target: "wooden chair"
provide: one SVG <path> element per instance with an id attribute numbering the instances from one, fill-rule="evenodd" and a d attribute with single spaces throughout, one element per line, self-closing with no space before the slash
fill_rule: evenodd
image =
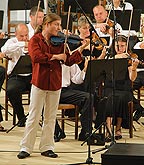
<path id="1" fill-rule="evenodd" d="M 141 97 L 144 97 L 144 86 L 141 87 L 141 88 L 137 90 L 137 98 L 140 104 L 141 101 L 144 101 L 144 98 Z"/>
<path id="2" fill-rule="evenodd" d="M 75 139 L 79 138 L 78 137 L 78 128 L 79 114 L 78 106 L 71 104 L 59 104 L 58 109 L 59 110 L 61 110 L 61 116 L 57 118 L 59 119 L 57 120 L 61 120 L 61 127 L 64 132 L 65 125 L 65 122 L 63 121 L 68 120 L 74 120 L 75 124 Z M 74 110 L 75 108 L 75 117 L 73 117 L 69 118 L 65 116 L 65 110 Z"/>

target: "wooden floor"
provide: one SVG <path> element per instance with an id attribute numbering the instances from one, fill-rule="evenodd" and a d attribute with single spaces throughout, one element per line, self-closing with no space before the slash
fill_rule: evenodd
<path id="1" fill-rule="evenodd" d="M 54 159 L 41 156 L 41 155 L 38 148 L 39 146 L 39 141 L 41 133 L 41 127 L 39 127 L 39 129 L 33 153 L 30 157 L 26 158 L 27 159 L 20 160 L 16 157 L 19 151 L 19 144 L 22 138 L 24 130 L 24 128 L 15 127 L 13 130 L 8 133 L 6 133 L 0 132 L 0 164 L 3 165 L 60 165 L 77 164 L 82 163 L 80 164 L 86 163 L 87 158 L 89 158 L 88 153 L 90 153 L 90 155 L 93 159 L 93 163 L 96 162 L 95 164 L 100 164 L 101 162 L 101 154 L 105 152 L 106 150 L 92 154 L 92 152 L 89 152 L 87 144 L 81 145 L 83 143 L 74 139 L 74 123 L 70 122 L 71 126 L 66 124 L 65 132 L 66 134 L 66 138 L 55 144 L 55 151 L 59 156 L 60 157 Z M 136 129 L 136 131 L 134 131 L 134 137 L 130 139 L 129 136 L 128 130 L 122 129 L 123 134 L 123 138 L 120 140 L 116 142 L 119 143 L 140 143 L 144 144 L 144 127 L 141 126 L 136 123 L 134 123 L 134 125 Z M 3 121 L 2 123 L 4 127 L 8 129 L 12 127 L 12 118 L 9 114 L 9 120 L 7 121 Z M 90 151 L 97 151 L 100 149 L 105 148 L 105 146 L 98 146 L 94 145 L 96 146 L 90 146 Z M 3 90 L 0 95 L 0 102 L 4 107 L 4 97 Z M 141 121 L 144 121 L 144 118 L 141 118 Z M 4 109 L 3 111 L 3 116 L 4 114 Z M 11 109 L 8 110 L 11 112 Z M 25 107 L 26 109 L 29 107 Z M 80 132 L 80 127 L 79 130 Z"/>

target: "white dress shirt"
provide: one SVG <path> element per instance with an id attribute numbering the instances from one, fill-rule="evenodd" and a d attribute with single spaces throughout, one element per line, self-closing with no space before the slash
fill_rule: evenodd
<path id="1" fill-rule="evenodd" d="M 132 48 L 135 49 L 141 49 L 140 46 L 144 41 L 136 43 L 134 47 Z"/>
<path id="2" fill-rule="evenodd" d="M 27 25 L 27 26 L 29 30 L 29 39 L 31 39 L 31 38 L 34 34 L 35 31 L 34 30 L 30 23 L 28 24 Z"/>
<path id="3" fill-rule="evenodd" d="M 119 6 L 116 8 L 114 6 L 114 10 L 133 10 L 133 7 L 131 3 L 127 2 L 124 3 L 125 7 L 124 8 Z"/>
<path id="4" fill-rule="evenodd" d="M 85 76 L 85 72 L 80 70 L 79 66 L 76 64 L 71 65 L 73 66 L 67 66 L 63 64 L 62 65 L 62 87 L 66 87 L 70 86 L 71 82 L 76 83 L 74 84 L 79 84 L 83 83 Z"/>
<path id="5" fill-rule="evenodd" d="M 5 53 L 6 55 L 7 56 L 13 60 L 9 60 L 8 63 L 8 67 L 7 74 L 9 75 L 12 71 L 14 67 L 19 59 L 21 55 L 25 55 L 23 54 L 27 52 L 24 51 L 25 43 L 24 41 L 18 41 L 16 37 L 8 39 L 4 45 L 1 49 L 2 53 Z"/>

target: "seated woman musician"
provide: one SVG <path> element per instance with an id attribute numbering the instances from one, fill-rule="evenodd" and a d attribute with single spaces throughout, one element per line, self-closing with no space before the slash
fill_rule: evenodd
<path id="1" fill-rule="evenodd" d="M 107 47 L 107 43 L 104 39 L 103 41 L 100 40 L 98 35 L 93 32 L 92 37 L 92 46 L 90 51 L 90 44 L 86 47 L 85 48 L 82 53 L 84 57 L 90 56 L 91 54 L 93 60 L 94 59 L 100 59 L 104 58 L 105 54 L 106 53 L 97 53 L 98 49 L 101 52 L 106 50 L 102 48 L 105 46 Z M 88 16 L 87 18 L 85 16 L 81 16 L 78 20 L 78 31 L 80 39 L 87 40 L 91 41 L 90 40 L 90 25 L 87 19 L 88 17 L 89 20 L 91 24 L 91 21 Z M 82 63 L 80 63 L 79 66 L 82 70 L 84 66 L 83 67 L 84 62 Z M 81 43 L 83 42 L 82 40 Z"/>
<path id="2" fill-rule="evenodd" d="M 112 128 L 112 124 L 117 124 L 116 125 L 115 132 L 115 139 L 118 140 L 122 138 L 121 127 L 126 128 L 128 128 L 129 127 L 128 122 L 128 102 L 132 100 L 133 98 L 132 88 L 131 81 L 133 81 L 135 80 L 137 76 L 137 72 L 136 69 L 138 65 L 139 61 L 138 59 L 135 59 L 131 61 L 131 64 L 128 64 L 128 68 L 127 73 L 124 80 L 117 80 L 115 81 L 115 85 L 114 98 L 113 95 L 113 86 L 112 88 L 113 83 L 110 79 L 109 81 L 106 77 L 104 88 L 104 91 L 105 95 L 107 98 L 105 109 L 106 115 L 106 121 L 107 127 L 111 133 Z M 126 52 L 127 46 L 127 39 L 125 36 L 121 35 L 119 35 L 116 40 L 115 45 L 115 59 L 120 58 L 126 58 L 129 56 L 124 52 Z M 111 137 L 108 132 L 106 139 L 107 143 L 111 141 Z M 112 103 L 113 101 L 113 105 Z"/>

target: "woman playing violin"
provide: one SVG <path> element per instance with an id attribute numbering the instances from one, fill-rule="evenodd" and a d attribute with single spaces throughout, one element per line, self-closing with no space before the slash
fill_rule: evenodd
<path id="1" fill-rule="evenodd" d="M 127 128 L 129 127 L 128 122 L 129 124 L 128 113 L 128 102 L 132 100 L 133 100 L 133 96 L 131 82 L 135 80 L 137 76 L 137 71 L 136 71 L 139 61 L 138 59 L 135 59 L 131 64 L 128 68 L 127 73 L 124 79 L 122 80 L 116 80 L 115 83 L 115 94 L 113 98 L 113 82 L 106 78 L 105 83 L 104 90 L 105 88 L 105 96 L 107 97 L 106 106 L 105 111 L 106 109 L 106 121 L 109 131 L 111 131 L 113 115 L 115 118 L 115 122 L 116 126 L 115 131 L 115 139 L 118 140 L 122 138 L 121 126 L 122 127 Z M 116 55 L 115 58 L 127 58 L 127 56 L 125 53 L 127 46 L 127 39 L 125 36 L 121 36 L 121 35 L 116 39 L 115 46 L 115 51 Z M 106 142 L 111 141 L 111 137 L 108 133 L 107 135 Z M 112 103 L 113 100 L 113 105 Z"/>
<path id="2" fill-rule="evenodd" d="M 42 156 L 54 158 L 58 156 L 54 151 L 54 130 L 55 126 L 56 112 L 58 107 L 60 94 L 61 90 L 62 76 L 61 60 L 67 65 L 71 66 L 75 63 L 80 62 L 82 59 L 81 55 L 82 47 L 81 47 L 71 55 L 70 55 L 68 51 L 64 52 L 64 43 L 57 46 L 51 44 L 50 39 L 51 36 L 56 36 L 60 30 L 61 26 L 61 18 L 57 15 L 53 13 L 49 13 L 44 19 L 42 25 L 40 25 L 35 33 L 35 35 L 31 38 L 29 43 L 28 48 L 32 63 L 32 77 L 31 84 L 32 82 L 31 95 L 31 100 L 29 108 L 29 114 L 26 125 L 25 129 L 24 136 L 21 142 L 21 152 L 16 156 L 20 159 L 23 159 L 27 157 L 32 153 L 34 145 L 36 138 L 36 134 L 38 127 L 39 119 L 41 115 L 41 111 L 44 107 L 44 112 L 43 114 L 44 118 L 43 122 L 42 135 L 40 140 L 40 144 L 39 148 Z"/>
<path id="3" fill-rule="evenodd" d="M 84 40 L 89 40 L 90 42 L 89 36 L 90 38 L 90 27 L 89 23 L 85 17 L 86 16 L 81 16 L 78 21 L 78 27 L 79 37 Z M 94 43 L 92 43 L 92 52 L 90 52 L 90 44 L 86 47 L 85 48 L 82 52 L 83 56 L 88 56 L 92 55 L 93 58 L 98 58 L 96 57 L 100 58 L 104 58 L 102 54 L 101 56 L 101 50 L 99 51 L 97 50 L 97 46 L 94 45 Z M 95 35 L 94 33 L 92 36 L 92 40 L 94 40 L 96 41 L 98 38 L 95 40 Z M 88 18 L 90 21 L 90 22 L 92 21 Z"/>

